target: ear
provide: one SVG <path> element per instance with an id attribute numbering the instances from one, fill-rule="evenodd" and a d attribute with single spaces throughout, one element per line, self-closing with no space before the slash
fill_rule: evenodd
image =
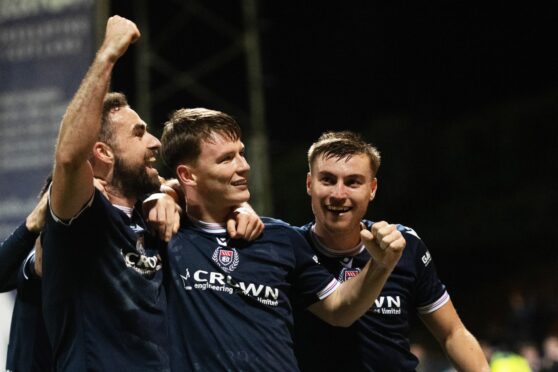
<path id="1" fill-rule="evenodd" d="M 177 166 L 176 171 L 177 177 L 181 184 L 183 184 L 189 186 L 196 186 L 197 184 L 197 178 L 193 170 L 190 166 L 183 164 L 181 164 Z"/>
<path id="2" fill-rule="evenodd" d="M 307 194 L 309 195 L 311 194 L 310 189 L 311 189 L 311 185 L 312 181 L 311 172 L 309 172 L 307 173 L 306 182 L 306 186 Z"/>
<path id="3" fill-rule="evenodd" d="M 377 188 L 377 178 L 374 178 L 371 182 L 371 190 L 370 199 L 368 200 L 372 201 L 374 198 L 376 194 Z"/>
<path id="4" fill-rule="evenodd" d="M 104 163 L 114 163 L 114 153 L 111 147 L 105 143 L 103 142 L 96 142 L 93 147 L 93 153 L 94 157 Z"/>

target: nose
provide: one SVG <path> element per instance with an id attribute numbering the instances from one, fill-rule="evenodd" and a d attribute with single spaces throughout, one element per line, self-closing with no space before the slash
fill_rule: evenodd
<path id="1" fill-rule="evenodd" d="M 154 136 L 150 133 L 147 133 L 148 137 L 147 147 L 152 150 L 158 150 L 161 146 L 161 142 Z"/>
<path id="2" fill-rule="evenodd" d="M 238 172 L 239 173 L 247 173 L 249 172 L 251 168 L 245 157 L 241 155 L 239 155 L 239 160 L 238 165 L 239 163 Z"/>
<path id="3" fill-rule="evenodd" d="M 346 188 L 346 187 L 343 182 L 338 182 L 334 187 L 331 196 L 334 198 L 339 199 L 343 199 L 347 197 Z"/>

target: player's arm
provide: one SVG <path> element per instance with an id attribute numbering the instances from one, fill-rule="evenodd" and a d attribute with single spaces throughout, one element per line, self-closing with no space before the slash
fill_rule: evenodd
<path id="1" fill-rule="evenodd" d="M 107 22 L 105 38 L 77 92 L 70 103 L 63 117 L 56 146 L 54 171 L 51 192 L 51 208 L 55 215 L 62 220 L 68 220 L 74 217 L 91 197 L 93 193 L 93 171 L 88 161 L 94 144 L 100 131 L 103 99 L 108 90 L 112 70 L 115 63 L 124 53 L 130 44 L 141 35 L 133 22 L 118 16 L 112 16 Z"/>
<path id="2" fill-rule="evenodd" d="M 341 284 L 337 290 L 324 299 L 310 306 L 309 310 L 331 325 L 347 327 L 363 315 L 373 305 L 389 276 L 399 260 L 406 245 L 405 240 L 395 225 L 390 225 L 383 221 L 374 224 L 370 230 L 361 230 L 361 237 L 367 249 L 373 258 L 367 263 L 358 276 Z"/>
<path id="3" fill-rule="evenodd" d="M 264 225 L 259 216 L 249 204 L 245 202 L 238 207 L 233 209 L 227 218 L 226 225 L 227 231 L 230 237 L 234 239 L 244 239 L 250 241 L 254 240 L 260 236 L 264 229 Z M 186 197 L 182 188 L 177 179 L 169 179 L 167 180 L 163 180 L 162 184 L 161 191 L 166 193 L 174 197 L 176 202 L 185 211 L 187 210 L 186 203 Z"/>
<path id="4" fill-rule="evenodd" d="M 15 289 L 17 285 L 18 272 L 22 264 L 26 257 L 32 249 L 38 234 L 27 229 L 25 223 L 22 223 L 0 246 L 0 292 L 5 292 Z"/>
<path id="5" fill-rule="evenodd" d="M 443 307 L 431 313 L 420 315 L 421 319 L 440 344 L 457 370 L 463 372 L 475 372 L 490 371 L 486 358 L 478 342 L 475 338 L 466 328 L 460 319 L 450 299 Z"/>
<path id="6" fill-rule="evenodd" d="M 45 193 L 41 198 L 39 202 L 33 210 L 27 217 L 25 222 L 16 229 L 0 246 L 0 292 L 8 291 L 16 288 L 18 273 L 22 263 L 33 247 L 36 239 L 44 227 L 47 202 L 47 197 Z"/>
<path id="7" fill-rule="evenodd" d="M 167 180 L 161 179 L 161 194 L 154 194 L 145 200 L 143 204 L 144 214 L 155 233 L 162 239 L 168 242 L 177 231 L 180 225 L 180 216 L 183 210 L 187 210 L 185 194 L 176 178 Z M 260 236 L 265 226 L 257 214 L 248 203 L 243 203 L 240 207 L 233 209 L 227 219 L 226 225 L 228 234 L 234 239 L 243 239 L 251 241 Z"/>

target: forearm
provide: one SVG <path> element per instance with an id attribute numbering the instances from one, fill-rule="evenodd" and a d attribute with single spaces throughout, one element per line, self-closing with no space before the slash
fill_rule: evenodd
<path id="1" fill-rule="evenodd" d="M 56 148 L 56 162 L 57 166 L 69 167 L 82 165 L 89 158 L 93 145 L 97 139 L 100 129 L 103 100 L 108 90 L 110 78 L 114 63 L 106 51 L 100 50 L 97 54 L 94 61 L 67 109 L 62 121 Z"/>
<path id="2" fill-rule="evenodd" d="M 108 88 L 113 63 L 102 53 L 98 53 L 96 58 L 67 109 L 62 122 L 56 147 L 55 164 L 51 192 L 51 208 L 58 218 L 69 220 L 81 209 L 93 191 L 93 172 L 88 160 L 92 153 L 93 146 L 98 137 L 100 130 L 103 101 Z"/>
<path id="3" fill-rule="evenodd" d="M 479 344 L 473 335 L 464 327 L 462 327 L 449 335 L 442 346 L 445 350 L 450 360 L 456 369 L 461 372 L 488 372 L 490 371 L 487 360 Z"/>
<path id="4" fill-rule="evenodd" d="M 375 265 L 373 261 L 369 261 L 358 276 L 341 284 L 337 290 L 328 297 L 317 304 L 312 305 L 309 309 L 325 321 L 332 325 L 337 326 L 348 327 L 368 311 L 374 304 L 391 272 L 391 270 L 383 266 Z"/>

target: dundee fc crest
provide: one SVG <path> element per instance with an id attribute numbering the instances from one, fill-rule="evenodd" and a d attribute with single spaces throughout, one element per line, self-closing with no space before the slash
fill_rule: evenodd
<path id="1" fill-rule="evenodd" d="M 339 275 L 338 280 L 338 281 L 343 282 L 351 279 L 355 277 L 359 274 L 361 270 L 358 268 L 343 268 Z"/>
<path id="2" fill-rule="evenodd" d="M 231 272 L 237 268 L 239 261 L 239 256 L 237 251 L 235 248 L 229 249 L 225 247 L 217 247 L 212 256 L 213 261 L 214 261 L 220 266 L 223 271 L 227 272 Z"/>

